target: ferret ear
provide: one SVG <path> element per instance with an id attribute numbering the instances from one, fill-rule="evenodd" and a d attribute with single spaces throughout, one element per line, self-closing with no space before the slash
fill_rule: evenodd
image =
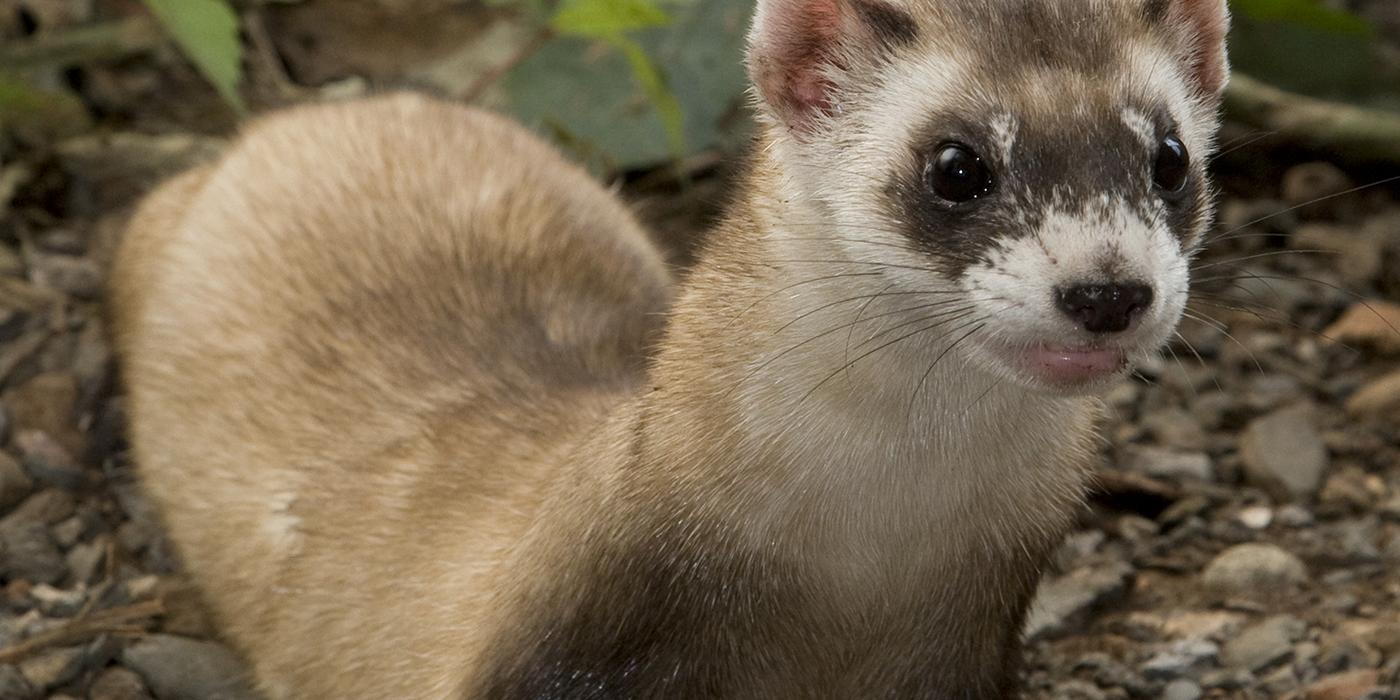
<path id="1" fill-rule="evenodd" d="M 1156 5 L 1164 20 L 1176 30 L 1183 53 L 1182 57 L 1188 67 L 1194 88 L 1201 97 L 1210 100 L 1218 99 L 1227 85 L 1229 70 L 1226 42 L 1230 21 L 1227 0 L 1151 0 L 1151 4 Z"/>
<path id="2" fill-rule="evenodd" d="M 832 78 L 856 66 L 850 65 L 864 57 L 873 57 L 898 45 L 912 42 L 917 35 L 916 23 L 907 12 L 883 0 L 760 0 L 749 37 L 748 72 L 764 103 L 781 122 L 799 134 L 809 133 L 821 116 L 834 114 L 838 110 L 841 88 Z"/>

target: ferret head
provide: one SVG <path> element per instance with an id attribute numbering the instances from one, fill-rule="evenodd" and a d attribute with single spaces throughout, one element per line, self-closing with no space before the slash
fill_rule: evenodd
<path id="1" fill-rule="evenodd" d="M 1212 193 L 1204 167 L 1213 148 L 1219 98 L 1228 75 L 1224 42 L 1228 20 L 1225 0 L 761 0 L 750 40 L 749 67 L 783 180 L 840 234 L 838 256 L 882 271 L 881 288 L 942 289 L 963 295 L 973 312 L 962 325 L 978 329 L 955 349 L 965 360 L 1035 387 L 1068 392 L 1098 387 L 1136 360 L 1157 352 L 1174 331 L 1186 303 L 1190 259 L 1211 220 Z"/>

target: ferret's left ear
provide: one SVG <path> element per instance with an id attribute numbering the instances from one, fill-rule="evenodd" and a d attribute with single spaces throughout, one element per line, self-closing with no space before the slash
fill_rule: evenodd
<path id="1" fill-rule="evenodd" d="M 1227 0 L 1152 0 L 1164 20 L 1175 30 L 1182 59 L 1188 67 L 1194 88 L 1202 98 L 1213 101 L 1220 98 L 1228 82 L 1229 69 L 1226 39 L 1231 24 Z"/>
<path id="2" fill-rule="evenodd" d="M 821 118 L 841 112 L 843 94 L 853 86 L 841 83 L 860 81 L 859 68 L 870 64 L 895 47 L 912 42 L 919 32 L 912 18 L 906 12 L 887 0 L 759 0 L 753 26 L 749 35 L 748 72 L 767 110 L 800 137 L 811 133 Z"/>

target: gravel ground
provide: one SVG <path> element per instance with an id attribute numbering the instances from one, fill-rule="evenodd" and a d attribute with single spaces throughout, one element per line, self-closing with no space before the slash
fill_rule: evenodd
<path id="1" fill-rule="evenodd" d="M 1376 179 L 1376 173 L 1347 173 L 1325 163 L 1233 162 L 1217 235 L 1199 266 L 1194 313 L 1171 352 L 1111 393 L 1096 496 L 1056 557 L 1029 622 L 1027 685 L 1030 696 L 1052 698 L 1295 698 L 1313 700 L 1400 698 L 1400 371 L 1400 199 L 1394 189 L 1377 188 L 1312 202 Z M 136 196 L 162 177 L 217 152 L 226 118 L 209 118 L 221 108 L 177 57 L 162 55 L 85 69 L 80 80 L 85 106 L 108 127 L 99 136 L 49 123 L 34 132 L 0 135 L 0 687 L 0 700 L 83 698 L 102 700 L 250 699 L 236 657 L 217 641 L 133 477 L 122 439 L 124 408 L 101 312 L 104 273 L 113 243 Z M 718 178 L 703 178 L 684 196 L 646 192 L 646 205 L 668 240 L 684 243 L 717 198 Z M 315 72 L 292 61 L 294 77 Z"/>

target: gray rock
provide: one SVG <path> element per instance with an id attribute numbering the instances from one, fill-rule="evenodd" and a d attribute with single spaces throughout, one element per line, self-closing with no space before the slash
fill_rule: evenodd
<path id="1" fill-rule="evenodd" d="M 69 571 L 74 582 L 82 584 L 93 584 L 97 582 L 101 574 L 103 566 L 106 562 L 106 546 L 105 541 L 99 540 L 92 542 L 75 545 L 65 556 Z"/>
<path id="2" fill-rule="evenodd" d="M 83 647 L 68 647 L 47 651 L 37 656 L 26 659 L 20 663 L 19 670 L 30 685 L 37 689 L 49 690 L 70 682 L 76 678 L 83 670 L 85 656 Z"/>
<path id="3" fill-rule="evenodd" d="M 64 228 L 57 228 L 43 232 L 37 236 L 36 241 L 40 248 L 48 252 L 77 256 L 84 253 L 87 243 L 85 237 L 72 229 Z"/>
<path id="4" fill-rule="evenodd" d="M 1025 628 L 1026 638 L 1033 639 L 1058 633 L 1076 624 L 1096 606 L 1122 594 L 1133 572 L 1132 567 L 1122 561 L 1103 566 L 1083 568 L 1062 577 L 1042 582 L 1033 601 Z"/>
<path id="5" fill-rule="evenodd" d="M 1167 684 L 1163 690 L 1161 696 L 1162 700 L 1197 700 L 1202 697 L 1203 691 L 1201 687 L 1193 681 L 1186 679 L 1179 679 Z"/>
<path id="6" fill-rule="evenodd" d="M 38 522 L 50 527 L 71 516 L 75 512 L 76 504 L 72 495 L 60 489 L 49 488 L 31 495 L 0 522 L 0 530 L 12 523 L 30 521 Z"/>
<path id="7" fill-rule="evenodd" d="M 1130 668 L 1104 653 L 1090 653 L 1081 656 L 1074 666 L 1076 672 L 1088 671 L 1097 686 L 1106 689 L 1120 689 L 1135 697 L 1145 697 L 1151 694 L 1151 686 Z"/>
<path id="8" fill-rule="evenodd" d="M 105 670 L 94 680 L 89 691 L 89 700 L 151 700 L 151 696 L 140 676 L 130 670 L 119 667 L 112 667 Z"/>
<path id="9" fill-rule="evenodd" d="M 1236 514 L 1236 520 L 1251 530 L 1262 530 L 1267 528 L 1271 524 L 1274 519 L 1274 512 L 1269 508 L 1265 506 L 1252 506 L 1243 509 Z"/>
<path id="10" fill-rule="evenodd" d="M 1381 551 L 1377 544 L 1379 532 L 1379 522 L 1373 519 L 1364 519 L 1339 522 L 1328 528 L 1328 539 L 1335 545 L 1329 549 L 1328 555 L 1346 565 L 1374 563 L 1381 560 Z"/>
<path id="11" fill-rule="evenodd" d="M 257 700 L 246 681 L 245 669 L 236 656 L 227 648 L 216 643 L 169 635 L 151 635 L 128 647 L 122 654 L 122 663 L 138 673 L 159 700 Z"/>
<path id="12" fill-rule="evenodd" d="M 52 527 L 52 533 L 55 540 L 60 546 L 66 549 L 74 546 L 88 533 L 91 521 L 80 512 L 58 523 Z"/>
<path id="13" fill-rule="evenodd" d="M 1202 575 L 1202 582 L 1206 587 L 1225 594 L 1253 595 L 1286 589 L 1305 583 L 1308 578 L 1306 567 L 1298 557 L 1274 545 L 1249 543 L 1234 546 L 1217 555 L 1207 566 Z"/>
<path id="14" fill-rule="evenodd" d="M 15 438 L 15 443 L 21 453 L 23 467 L 36 481 L 72 491 L 82 487 L 85 480 L 85 472 L 69 452 L 46 433 L 35 430 L 19 431 Z"/>
<path id="15" fill-rule="evenodd" d="M 1177 479 L 1185 478 L 1203 481 L 1213 481 L 1215 474 L 1210 456 L 1203 452 L 1182 452 L 1160 447 L 1137 445 L 1125 450 L 1124 464 L 1128 469 L 1153 476 Z"/>
<path id="16" fill-rule="evenodd" d="M 1073 533 L 1067 536 L 1055 553 L 1054 560 L 1057 570 L 1066 571 L 1076 568 L 1081 561 L 1090 556 L 1106 541 L 1106 534 L 1100 530 L 1086 530 Z"/>
<path id="17" fill-rule="evenodd" d="M 1108 696 L 1094 684 L 1086 681 L 1070 680 L 1056 685 L 1053 691 L 1052 697 L 1062 700 L 1107 700 Z"/>
<path id="18" fill-rule="evenodd" d="M 1244 404 L 1257 411 L 1269 411 L 1296 401 L 1302 397 L 1304 392 L 1302 385 L 1294 378 L 1281 374 L 1255 375 L 1250 381 L 1248 389 L 1244 395 Z M 1267 290 L 1262 298 L 1270 299 L 1270 305 L 1277 303 L 1278 308 L 1290 308 L 1313 298 L 1308 284 L 1291 280 L 1281 286 L 1273 285 L 1274 280 L 1267 280 Z M 1254 350 L 1252 354 L 1237 350 L 1244 356 L 1239 360 L 1252 371 L 1256 369 L 1253 364 L 1263 348 Z M 1290 289 L 1290 300 L 1277 300 L 1277 292 L 1282 289 Z M 1233 345 L 1226 349 L 1234 349 Z"/>
<path id="19" fill-rule="evenodd" d="M 71 617 L 81 610 L 86 600 L 86 592 L 82 590 L 64 590 L 43 583 L 33 586 L 29 593 L 30 597 L 38 602 L 40 610 L 50 617 Z"/>
<path id="20" fill-rule="evenodd" d="M 37 700 L 39 694 L 26 679 L 19 669 L 11 665 L 0 665 L 0 698 L 7 700 Z"/>
<path id="21" fill-rule="evenodd" d="M 0 306 L 0 342 L 7 342 L 13 340 L 22 333 L 28 319 L 28 314 L 22 310 Z M 0 432 L 0 439 L 5 435 Z"/>
<path id="22" fill-rule="evenodd" d="M 1296 404 L 1252 421 L 1248 426 L 1241 440 L 1240 449 L 1247 481 L 1266 489 L 1279 500 L 1309 498 L 1317 493 L 1329 463 L 1328 454 L 1324 442 L 1315 425 L 1313 408 L 1308 404 Z"/>
<path id="23" fill-rule="evenodd" d="M 4 452 L 0 452 L 0 513 L 5 512 L 28 496 L 32 492 L 34 485 L 32 480 L 17 461 Z"/>
<path id="24" fill-rule="evenodd" d="M 62 580 L 67 574 L 66 561 L 42 522 L 32 521 L 6 522 L 0 529 L 0 578 L 23 579 L 33 582 L 54 584 Z"/>
<path id="25" fill-rule="evenodd" d="M 36 254 L 30 256 L 31 262 L 30 275 L 33 282 L 84 300 L 96 300 L 103 290 L 103 279 L 99 266 L 90 259 L 60 255 Z"/>
<path id="26" fill-rule="evenodd" d="M 1400 494 L 1396 494 L 1388 499 L 1379 506 L 1378 513 L 1384 519 L 1390 522 L 1400 522 Z"/>
<path id="27" fill-rule="evenodd" d="M 1264 620 L 1243 630 L 1240 635 L 1226 644 L 1221 653 L 1222 662 L 1227 666 L 1257 672 L 1289 657 L 1293 651 L 1293 643 L 1304 636 L 1307 629 L 1306 623 L 1290 615 L 1278 615 Z"/>
<path id="28" fill-rule="evenodd" d="M 1197 452 L 1206 448 L 1206 435 L 1200 423 L 1196 417 L 1178 408 L 1168 408 L 1153 412 L 1142 420 L 1143 425 L 1155 438 L 1160 445 L 1188 452 Z"/>
<path id="29" fill-rule="evenodd" d="M 1220 652 L 1220 648 L 1214 643 L 1201 639 L 1188 639 L 1171 643 L 1164 649 L 1151 657 L 1142 665 L 1142 671 L 1147 678 L 1153 680 L 1169 680 L 1188 675 L 1199 668 L 1214 662 Z"/>
<path id="30" fill-rule="evenodd" d="M 1278 523 L 1287 527 L 1296 528 L 1308 527 L 1315 521 L 1315 517 L 1308 509 L 1296 504 L 1282 506 L 1276 513 L 1276 519 Z"/>

